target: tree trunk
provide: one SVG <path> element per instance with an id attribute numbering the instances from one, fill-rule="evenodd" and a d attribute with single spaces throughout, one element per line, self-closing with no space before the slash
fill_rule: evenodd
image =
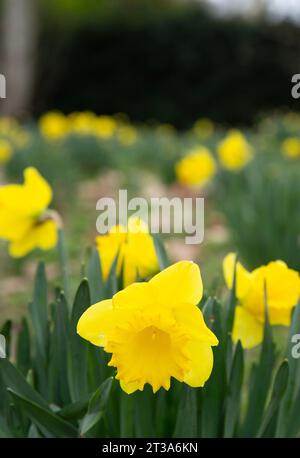
<path id="1" fill-rule="evenodd" d="M 3 66 L 1 70 L 6 79 L 6 99 L 0 103 L 0 107 L 2 114 L 22 118 L 26 117 L 30 112 L 34 79 L 34 62 L 36 43 L 36 6 L 36 0 L 4 0 L 3 14 L 2 16 L 3 24 L 2 28 L 3 34 L 2 40 L 3 46 L 2 50 L 3 54 Z"/>

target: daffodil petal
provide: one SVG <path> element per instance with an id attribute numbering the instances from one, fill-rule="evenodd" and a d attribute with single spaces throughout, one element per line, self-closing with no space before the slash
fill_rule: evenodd
<path id="1" fill-rule="evenodd" d="M 236 294 L 239 299 L 243 298 L 247 292 L 250 286 L 251 282 L 251 273 L 244 268 L 241 263 L 237 262 L 236 265 Z M 229 253 L 223 260 L 223 267 L 224 277 L 228 288 L 231 289 L 233 285 L 234 273 L 234 268 L 237 254 L 233 253 Z"/>
<path id="2" fill-rule="evenodd" d="M 15 184 L 4 186 L 0 188 L 0 206 L 4 207 L 20 215 L 29 216 L 38 216 L 41 212 L 47 208 L 52 199 L 52 191 L 49 185 L 36 169 L 32 167 L 27 167 L 24 172 L 24 185 L 19 185 Z"/>
<path id="3" fill-rule="evenodd" d="M 48 250 L 55 247 L 57 243 L 57 230 L 55 222 L 51 220 L 45 221 L 45 222 L 29 228 L 22 238 L 12 241 L 9 247 L 9 251 L 11 256 L 16 258 L 25 256 L 27 254 L 31 251 L 37 248 L 44 250 Z"/>
<path id="4" fill-rule="evenodd" d="M 184 382 L 193 387 L 202 387 L 210 376 L 212 371 L 213 365 L 213 352 L 210 345 L 206 343 L 202 342 L 198 340 L 191 340 L 187 345 L 187 350 L 191 359 L 190 363 L 190 367 L 189 371 L 185 375 Z"/>
<path id="5" fill-rule="evenodd" d="M 132 308 L 130 307 L 138 308 L 142 308 L 147 307 L 152 304 L 150 302 L 149 287 L 148 283 L 133 283 L 127 287 L 123 290 L 115 294 L 113 298 L 113 306 L 117 308 Z"/>
<path id="6" fill-rule="evenodd" d="M 184 326 L 187 332 L 194 337 L 194 338 L 207 343 L 213 346 L 218 345 L 218 340 L 214 333 L 208 328 L 204 320 L 203 315 L 201 311 L 197 306 L 193 306 L 189 305 L 185 306 L 178 307 L 174 310 L 174 314 L 177 322 Z"/>
<path id="7" fill-rule="evenodd" d="M 126 383 L 125 381 L 121 380 L 120 381 L 120 385 L 123 391 L 127 394 L 131 394 L 139 389 L 139 382 L 137 381 Z"/>
<path id="8" fill-rule="evenodd" d="M 263 322 L 259 321 L 254 315 L 250 313 L 243 307 L 237 306 L 235 310 L 235 314 L 234 321 L 232 337 L 234 342 L 237 343 L 239 339 L 242 344 L 243 348 L 248 349 L 252 348 L 258 345 L 262 342 L 263 338 Z"/>
<path id="9" fill-rule="evenodd" d="M 112 300 L 104 300 L 100 302 L 93 305 L 86 310 L 78 322 L 77 327 L 77 333 L 83 338 L 89 341 L 93 344 L 97 346 L 105 346 L 107 341 L 107 333 L 113 328 L 115 324 L 114 322 Z"/>
<path id="10" fill-rule="evenodd" d="M 199 303 L 202 297 L 203 291 L 203 286 L 199 266 L 191 261 L 180 261 L 167 268 L 152 278 L 149 283 L 150 284 L 156 298 L 157 303 L 165 307 L 169 307 L 173 308 L 186 304 L 195 305 Z"/>

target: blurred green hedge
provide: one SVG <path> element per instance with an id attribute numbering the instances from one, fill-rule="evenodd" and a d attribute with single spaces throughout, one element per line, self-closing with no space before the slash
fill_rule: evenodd
<path id="1" fill-rule="evenodd" d="M 291 76 L 295 72 L 300 53 L 300 29 L 288 23 L 272 25 L 265 22 L 251 23 L 236 19 L 218 19 L 212 17 L 206 12 L 196 6 L 153 15 L 139 12 L 136 17 L 129 9 L 107 17 L 103 20 L 97 19 L 79 22 L 72 29 L 60 21 L 49 21 L 42 30 L 39 48 L 38 69 L 34 107 L 35 116 L 49 109 L 58 108 L 65 112 L 89 109 L 99 113 L 112 114 L 118 112 L 127 113 L 134 121 L 146 121 L 153 120 L 172 123 L 180 128 L 189 127 L 199 116 L 207 116 L 216 121 L 231 124 L 245 124 L 253 122 L 260 114 L 278 107 L 297 110 L 297 102 L 291 98 Z"/>

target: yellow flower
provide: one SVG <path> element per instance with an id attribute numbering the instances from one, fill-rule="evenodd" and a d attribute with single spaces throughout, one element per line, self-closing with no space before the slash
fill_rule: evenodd
<path id="1" fill-rule="evenodd" d="M 205 147 L 201 146 L 193 149 L 182 159 L 177 163 L 175 167 L 177 179 L 179 183 L 186 185 L 203 185 L 207 183 L 215 174 L 216 170 L 216 166 L 215 161 L 209 150 Z"/>
<path id="2" fill-rule="evenodd" d="M 125 146 L 129 146 L 133 144 L 137 141 L 137 133 L 136 129 L 132 126 L 128 125 L 123 125 L 118 128 L 117 132 L 117 136 L 118 140 L 121 144 Z"/>
<path id="3" fill-rule="evenodd" d="M 10 242 L 9 250 L 12 257 L 20 257 L 24 256 L 35 248 L 46 250 L 53 248 L 57 242 L 57 226 L 53 218 L 51 213 L 45 211 L 52 199 L 52 191 L 50 187 L 35 168 L 30 167 L 24 170 L 24 185 L 13 184 L 0 187 L 0 237 Z"/>
<path id="4" fill-rule="evenodd" d="M 76 134 L 83 135 L 93 135 L 95 122 L 97 118 L 95 114 L 91 112 L 87 111 L 85 112 L 78 112 L 72 113 L 69 117 L 72 132 L 75 132 Z"/>
<path id="5" fill-rule="evenodd" d="M 210 376 L 213 366 L 213 353 L 211 347 L 218 344 L 218 340 L 205 324 L 201 311 L 197 306 L 202 297 L 203 289 L 199 266 L 189 261 L 181 261 L 164 270 L 147 283 L 134 283 L 118 293 L 110 300 L 105 300 L 90 307 L 80 318 L 77 328 L 79 335 L 95 345 L 104 347 L 105 351 L 112 354 L 109 365 L 117 368 L 116 378 L 120 381 L 122 389 L 129 394 L 137 390 L 143 390 L 146 383 L 151 385 L 154 393 L 163 386 L 167 391 L 170 387 L 170 381 L 172 377 L 193 387 L 203 386 Z"/>
<path id="6" fill-rule="evenodd" d="M 300 157 L 300 138 L 296 137 L 290 137 L 283 141 L 282 146 L 282 151 L 284 155 L 291 158 L 295 158 Z"/>
<path id="7" fill-rule="evenodd" d="M 150 276 L 157 272 L 159 268 L 156 252 L 153 240 L 149 233 L 147 225 L 139 218 L 133 217 L 128 219 L 127 230 L 124 226 L 120 225 L 115 226 L 110 229 L 107 235 L 97 237 L 96 240 L 102 267 L 103 278 L 107 279 L 114 260 L 118 254 L 117 273 L 120 274 L 123 268 L 123 276 L 125 287 L 136 280 L 138 274 L 142 278 Z"/>
<path id="8" fill-rule="evenodd" d="M 202 139 L 206 139 L 212 136 L 214 131 L 214 125 L 212 121 L 210 119 L 206 118 L 202 118 L 198 120 L 197 120 L 194 125 L 193 127 L 193 131 L 198 137 Z"/>
<path id="9" fill-rule="evenodd" d="M 0 163 L 9 161 L 12 155 L 13 151 L 11 144 L 7 141 L 3 139 L 0 139 Z"/>
<path id="10" fill-rule="evenodd" d="M 236 130 L 231 130 L 227 135 L 224 140 L 219 143 L 218 148 L 218 153 L 220 161 L 224 168 L 233 171 L 238 171 L 245 167 L 252 158 L 252 151 L 251 147 L 244 136 L 240 131 Z"/>
<path id="11" fill-rule="evenodd" d="M 265 316 L 265 305 L 264 292 L 266 288 L 269 320 L 271 325 L 280 325 L 289 326 L 291 321 L 291 314 L 292 310 L 299 300 L 300 294 L 300 278 L 298 272 L 291 269 L 282 261 L 277 260 L 256 269 L 251 272 L 248 271 L 237 261 L 236 282 L 236 295 L 238 300 L 238 304 L 236 308 L 233 331 L 233 338 L 234 342 L 241 341 L 244 348 L 251 348 L 261 343 L 263 338 L 263 331 Z M 232 288 L 235 261 L 236 255 L 230 252 L 225 258 L 223 262 L 223 267 L 225 280 L 228 287 Z"/>
<path id="12" fill-rule="evenodd" d="M 40 117 L 39 123 L 39 128 L 42 134 L 46 139 L 51 140 L 57 140 L 62 138 L 69 133 L 69 124 L 68 120 L 66 116 L 59 112 L 49 112 Z"/>
<path id="13" fill-rule="evenodd" d="M 117 124 L 113 117 L 107 116 L 100 116 L 96 118 L 94 122 L 94 126 L 95 134 L 101 138 L 106 139 L 111 138 L 114 134 Z"/>

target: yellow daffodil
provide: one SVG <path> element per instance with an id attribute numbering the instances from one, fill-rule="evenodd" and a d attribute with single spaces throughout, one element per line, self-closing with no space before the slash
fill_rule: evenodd
<path id="1" fill-rule="evenodd" d="M 2 139 L 0 139 L 0 163 L 7 162 L 11 158 L 13 151 L 11 144 L 6 140 Z"/>
<path id="2" fill-rule="evenodd" d="M 117 272 L 119 275 L 123 269 L 123 279 L 126 286 L 136 281 L 137 275 L 142 278 L 152 275 L 158 271 L 159 267 L 155 248 L 153 240 L 149 233 L 147 225 L 139 218 L 132 217 L 128 219 L 127 230 L 123 225 L 118 225 L 111 228 L 107 235 L 98 236 L 96 240 L 102 269 L 103 278 L 107 279 L 114 260 L 118 254 Z"/>
<path id="3" fill-rule="evenodd" d="M 300 278 L 298 272 L 291 269 L 282 261 L 277 260 L 256 269 L 251 272 L 247 271 L 238 261 L 236 267 L 236 295 L 238 300 L 238 304 L 236 308 L 233 331 L 233 338 L 234 342 L 241 341 L 244 348 L 251 348 L 261 343 L 263 338 L 263 331 L 265 316 L 265 287 L 267 296 L 268 314 L 271 325 L 278 325 L 289 326 L 291 319 L 291 312 L 298 301 L 300 296 Z M 237 256 L 233 253 L 229 253 L 225 258 L 223 262 L 223 267 L 225 280 L 228 287 L 232 288 L 235 260 Z"/>
<path id="4" fill-rule="evenodd" d="M 46 139 L 51 140 L 58 140 L 62 138 L 69 133 L 69 123 L 68 118 L 59 112 L 48 112 L 42 116 L 39 120 L 39 128 L 42 134 Z"/>
<path id="5" fill-rule="evenodd" d="M 231 130 L 223 140 L 219 143 L 218 148 L 218 153 L 220 161 L 223 167 L 231 171 L 238 171 L 245 167 L 252 158 L 252 149 L 244 136 L 240 131 L 236 130 Z"/>
<path id="6" fill-rule="evenodd" d="M 134 144 L 137 140 L 137 133 L 136 129 L 132 126 L 128 125 L 122 125 L 118 128 L 117 133 L 117 138 L 120 143 L 125 146 L 129 146 Z"/>
<path id="7" fill-rule="evenodd" d="M 95 122 L 97 118 L 95 114 L 91 112 L 87 111 L 88 112 L 77 112 L 73 113 L 69 116 L 69 120 L 71 128 L 71 131 L 77 134 L 82 135 L 92 135 L 94 132 L 94 128 Z"/>
<path id="8" fill-rule="evenodd" d="M 94 305 L 87 309 L 78 322 L 77 331 L 79 335 L 95 345 L 104 347 L 105 351 L 112 354 L 109 364 L 117 369 L 117 377 L 123 390 L 129 394 L 137 390 L 143 390 L 146 383 L 151 384 L 154 393 L 163 387 L 168 391 L 172 377 L 193 387 L 202 387 L 210 376 L 213 366 L 213 353 L 211 347 L 218 344 L 217 338 L 206 325 L 201 312 L 197 305 L 202 297 L 203 289 L 199 266 L 189 261 L 181 261 L 164 270 L 147 283 L 134 283 L 113 296 L 112 300 L 105 300 Z"/>
<path id="9" fill-rule="evenodd" d="M 111 138 L 114 134 L 117 126 L 117 124 L 114 118 L 109 116 L 104 116 L 104 115 L 96 118 L 94 122 L 94 126 L 95 134 L 100 138 L 107 139 Z"/>
<path id="10" fill-rule="evenodd" d="M 207 139 L 209 138 L 213 135 L 214 131 L 214 125 L 213 123 L 210 119 L 206 118 L 200 118 L 202 119 L 197 120 L 194 125 L 193 127 L 193 131 L 195 135 L 202 139 Z"/>
<path id="11" fill-rule="evenodd" d="M 24 170 L 24 184 L 13 184 L 0 187 L 0 238 L 4 239 L 10 242 L 9 250 L 12 257 L 20 257 L 24 256 L 35 248 L 46 250 L 53 248 L 57 242 L 57 226 L 52 213 L 46 210 L 52 199 L 52 191 L 49 185 L 35 168 L 30 167 Z"/>
<path id="12" fill-rule="evenodd" d="M 205 147 L 201 146 L 193 149 L 182 159 L 176 164 L 175 169 L 178 182 L 185 185 L 189 185 L 193 186 L 198 185 L 203 185 L 207 183 L 215 174 L 216 170 L 216 166 L 215 161 L 209 150 Z"/>
<path id="13" fill-rule="evenodd" d="M 284 140 L 281 147 L 284 155 L 291 158 L 296 158 L 300 157 L 300 138 L 298 137 L 291 137 Z"/>

